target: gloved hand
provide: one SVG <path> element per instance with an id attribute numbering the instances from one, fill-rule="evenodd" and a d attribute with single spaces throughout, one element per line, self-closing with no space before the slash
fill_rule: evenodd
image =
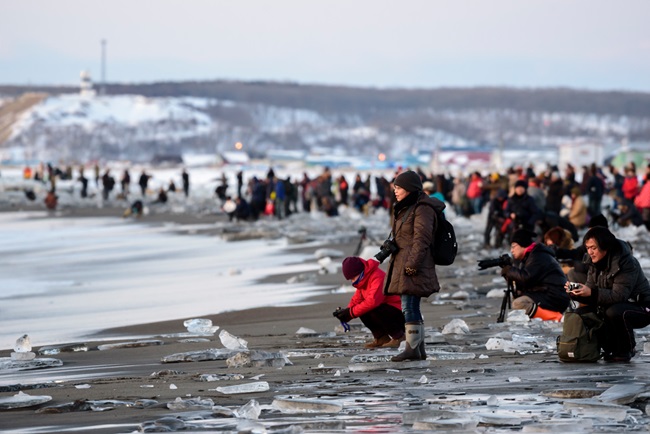
<path id="1" fill-rule="evenodd" d="M 343 323 L 346 323 L 352 320 L 353 318 L 349 308 L 344 308 L 346 309 L 338 309 L 332 314 L 336 317 Z"/>

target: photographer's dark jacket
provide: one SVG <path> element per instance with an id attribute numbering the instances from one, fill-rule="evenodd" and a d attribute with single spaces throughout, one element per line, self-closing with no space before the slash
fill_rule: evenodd
<path id="1" fill-rule="evenodd" d="M 428 197 L 424 192 L 414 192 L 394 205 L 393 234 L 399 250 L 391 256 L 384 294 L 402 294 L 427 297 L 434 293 L 439 291 L 440 287 L 435 269 L 431 247 L 434 231 L 437 227 L 437 221 L 436 210 L 441 213 L 446 205 L 438 199 Z M 407 275 L 406 268 L 415 270 L 415 275 Z"/>
<path id="2" fill-rule="evenodd" d="M 535 203 L 534 199 L 526 193 L 522 195 L 514 194 L 508 198 L 508 201 L 506 207 L 506 213 L 508 217 L 514 213 L 516 217 L 515 222 L 516 227 L 522 226 L 529 229 L 533 229 L 537 221 L 541 219 L 541 212 Z"/>
<path id="3" fill-rule="evenodd" d="M 645 306 L 650 306 L 650 284 L 637 260 L 632 254 L 630 247 L 625 241 L 618 240 L 618 245 L 614 252 L 609 252 L 602 260 L 594 264 L 588 256 L 585 261 L 589 268 L 586 286 L 592 289 L 592 296 L 585 298 L 578 298 L 581 302 L 592 305 L 607 306 L 617 303 L 632 302 Z"/>
<path id="4" fill-rule="evenodd" d="M 563 312 L 568 307 L 570 300 L 565 290 L 564 285 L 567 280 L 562 268 L 555 258 L 554 253 L 551 249 L 541 244 L 533 243 L 520 262 L 515 265 L 502 268 L 502 274 L 507 280 L 515 282 L 517 296 L 525 295 L 529 297 L 542 308 L 559 312 Z"/>

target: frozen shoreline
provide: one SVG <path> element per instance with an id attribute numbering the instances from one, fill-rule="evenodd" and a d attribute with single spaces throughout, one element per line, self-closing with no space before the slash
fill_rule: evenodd
<path id="1" fill-rule="evenodd" d="M 3 311 L 0 332 L 0 349 L 12 348 L 16 338 L 26 333 L 30 335 L 35 346 L 75 341 L 103 329 L 253 308 L 269 304 L 278 305 L 298 302 L 320 288 L 308 282 L 300 284 L 259 284 L 259 280 L 277 273 L 314 271 L 318 265 L 305 263 L 309 255 L 288 251 L 286 240 L 250 240 L 229 243 L 217 237 L 179 235 L 175 226 L 153 225 L 113 218 L 40 218 L 44 213 L 18 213 L 0 213 L 0 235 L 5 241 L 0 248 L 0 273 L 4 276 L 0 296 Z"/>

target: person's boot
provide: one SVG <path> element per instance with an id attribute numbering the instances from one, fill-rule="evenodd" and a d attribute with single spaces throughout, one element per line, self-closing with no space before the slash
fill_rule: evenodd
<path id="1" fill-rule="evenodd" d="M 561 321 L 563 316 L 561 312 L 552 311 L 547 309 L 544 309 L 538 306 L 537 306 L 531 318 L 539 318 L 546 321 L 550 320 L 557 321 Z"/>
<path id="2" fill-rule="evenodd" d="M 382 347 L 389 348 L 399 348 L 400 344 L 405 340 L 405 336 L 403 333 L 398 337 L 392 337 L 389 342 L 385 343 Z"/>
<path id="3" fill-rule="evenodd" d="M 365 344 L 364 347 L 367 348 L 374 348 L 381 347 L 388 343 L 391 339 L 389 335 L 385 335 L 377 338 L 377 337 L 371 342 Z"/>
<path id="4" fill-rule="evenodd" d="M 422 335 L 421 341 L 418 347 L 420 353 L 420 357 L 422 361 L 427 359 L 427 355 L 425 349 L 425 337 L 424 324 L 421 324 L 420 327 L 421 333 L 421 337 Z"/>
<path id="5" fill-rule="evenodd" d="M 403 352 L 391 358 L 391 361 L 395 362 L 399 362 L 407 360 L 421 360 L 421 352 L 419 346 L 423 338 L 422 333 L 423 325 L 419 323 L 405 323 L 406 337 L 406 347 Z"/>

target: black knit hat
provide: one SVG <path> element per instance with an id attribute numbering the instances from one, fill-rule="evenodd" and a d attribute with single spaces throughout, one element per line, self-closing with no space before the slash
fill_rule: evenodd
<path id="1" fill-rule="evenodd" d="M 520 186 L 526 188 L 528 187 L 528 183 L 524 180 L 517 180 L 515 184 L 515 188 Z"/>
<path id="2" fill-rule="evenodd" d="M 511 243 L 516 243 L 522 247 L 527 247 L 531 245 L 534 241 L 537 236 L 536 233 L 527 229 L 520 229 L 516 231 L 512 236 Z"/>
<path id="3" fill-rule="evenodd" d="M 409 170 L 400 174 L 395 178 L 394 183 L 395 185 L 400 187 L 409 192 L 419 191 L 423 190 L 423 187 L 421 178 L 415 171 Z"/>
<path id="4" fill-rule="evenodd" d="M 598 214 L 590 219 L 588 226 L 590 228 L 597 226 L 608 227 L 608 222 L 606 217 L 602 214 Z"/>

